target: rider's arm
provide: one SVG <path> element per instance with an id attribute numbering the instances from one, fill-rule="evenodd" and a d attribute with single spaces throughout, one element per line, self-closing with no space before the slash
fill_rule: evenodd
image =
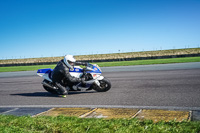
<path id="1" fill-rule="evenodd" d="M 82 79 L 71 76 L 69 72 L 68 72 L 66 73 L 65 74 L 65 78 L 66 76 L 67 80 L 74 83 L 75 82 L 81 82 L 81 80 Z"/>
<path id="2" fill-rule="evenodd" d="M 64 75 L 67 79 L 68 81 L 73 82 L 81 82 L 81 80 L 82 79 L 78 78 L 71 76 L 70 72 L 69 74 L 69 69 L 67 67 L 63 66 L 61 70 Z"/>

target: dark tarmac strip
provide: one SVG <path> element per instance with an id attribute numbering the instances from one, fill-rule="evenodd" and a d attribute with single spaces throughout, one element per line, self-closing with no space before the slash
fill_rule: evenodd
<path id="1" fill-rule="evenodd" d="M 71 108 L 85 108 L 96 109 L 97 107 L 96 113 L 103 111 L 98 108 L 128 108 L 141 110 L 138 114 L 148 112 L 146 109 L 167 110 L 177 110 L 179 111 L 184 110 L 188 112 L 192 120 L 199 120 L 200 110 L 200 61 L 195 63 L 185 63 L 175 64 L 155 65 L 130 66 L 122 67 L 114 67 L 102 68 L 103 72 L 103 76 L 107 77 L 112 82 L 112 87 L 110 91 L 103 93 L 98 93 L 94 91 L 82 92 L 72 92 L 65 98 L 58 97 L 47 92 L 43 89 L 41 84 L 42 78 L 35 75 L 36 71 L 32 72 L 20 72 L 0 73 L 0 114 L 26 115 L 34 116 L 41 112 L 47 111 L 52 108 L 64 108 L 62 107 Z"/>
<path id="2" fill-rule="evenodd" d="M 33 116 L 38 114 L 42 112 L 48 111 L 48 110 L 52 108 L 37 108 L 33 107 L 35 108 L 28 107 L 24 108 L 22 107 L 16 108 L 12 107 L 10 108 L 4 107 L 6 108 L 0 108 L 0 114 L 9 115 L 14 115 L 19 116 L 28 115 Z"/>

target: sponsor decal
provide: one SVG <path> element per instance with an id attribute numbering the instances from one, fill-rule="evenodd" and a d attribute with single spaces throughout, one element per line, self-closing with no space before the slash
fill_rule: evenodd
<path id="1" fill-rule="evenodd" d="M 94 74 L 93 73 L 93 77 L 96 77 L 98 75 Z"/>

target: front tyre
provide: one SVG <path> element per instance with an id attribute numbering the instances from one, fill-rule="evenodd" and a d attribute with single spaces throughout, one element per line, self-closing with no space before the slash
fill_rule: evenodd
<path id="1" fill-rule="evenodd" d="M 110 90 L 111 86 L 111 82 L 106 78 L 101 79 L 103 80 L 99 80 L 100 84 L 100 87 L 96 85 L 95 85 L 93 89 L 97 91 L 98 92 L 105 92 L 109 90 Z"/>

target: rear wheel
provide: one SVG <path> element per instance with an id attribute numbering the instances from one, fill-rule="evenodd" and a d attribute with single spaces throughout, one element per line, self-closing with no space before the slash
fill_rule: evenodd
<path id="1" fill-rule="evenodd" d="M 100 87 L 96 85 L 92 87 L 94 88 L 93 89 L 97 91 L 98 92 L 105 92 L 109 90 L 110 90 L 111 86 L 111 83 L 107 78 L 103 78 L 105 79 L 99 80 L 100 84 Z"/>
<path id="2" fill-rule="evenodd" d="M 58 95 L 58 94 L 57 90 L 50 88 L 44 85 L 43 84 L 43 88 L 47 91 L 52 94 L 54 94 Z M 47 82 L 49 81 L 45 80 L 43 81 Z"/>
<path id="3" fill-rule="evenodd" d="M 43 85 L 43 88 L 47 91 L 52 94 L 54 94 L 58 95 L 58 92 L 57 91 L 53 89 Z"/>

